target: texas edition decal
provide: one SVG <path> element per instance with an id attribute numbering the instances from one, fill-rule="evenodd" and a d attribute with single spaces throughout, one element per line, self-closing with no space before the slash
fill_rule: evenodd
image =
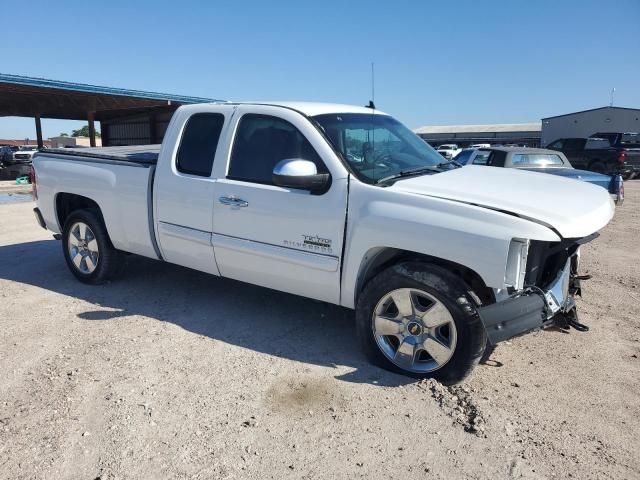
<path id="1" fill-rule="evenodd" d="M 284 245 L 291 248 L 303 249 L 320 253 L 332 253 L 332 239 L 323 238 L 316 234 L 317 235 L 302 235 L 302 241 L 284 240 Z"/>

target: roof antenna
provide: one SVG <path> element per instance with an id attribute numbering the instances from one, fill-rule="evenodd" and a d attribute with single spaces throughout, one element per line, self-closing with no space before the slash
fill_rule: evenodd
<path id="1" fill-rule="evenodd" d="M 374 62 L 371 62 L 371 99 L 368 104 L 368 105 L 365 106 L 366 108 L 375 109 L 375 105 L 374 101 L 375 97 L 375 77 L 374 66 Z"/>
<path id="2" fill-rule="evenodd" d="M 616 90 L 615 86 L 614 88 L 612 88 L 610 96 L 610 107 L 613 107 L 614 99 L 614 94 Z"/>

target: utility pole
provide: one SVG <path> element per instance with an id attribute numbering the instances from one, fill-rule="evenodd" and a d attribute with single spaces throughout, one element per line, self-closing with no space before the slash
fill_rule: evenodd
<path id="1" fill-rule="evenodd" d="M 613 106 L 614 98 L 614 94 L 616 90 L 615 86 L 614 88 L 612 88 L 610 96 L 610 104 L 611 108 Z"/>

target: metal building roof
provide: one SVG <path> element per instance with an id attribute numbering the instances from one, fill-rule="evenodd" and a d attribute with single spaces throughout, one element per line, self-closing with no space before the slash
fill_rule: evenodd
<path id="1" fill-rule="evenodd" d="M 473 125 L 460 125 L 438 126 L 426 126 L 415 129 L 414 132 L 418 134 L 439 134 L 462 133 L 491 133 L 514 132 L 541 132 L 541 122 L 535 122 L 533 123 L 511 124 L 495 124 Z"/>
<path id="2" fill-rule="evenodd" d="M 576 112 L 547 117 L 543 118 L 542 121 L 550 119 L 564 117 L 579 114 L 596 111 L 609 109 L 614 110 L 627 110 L 640 112 L 640 109 L 636 108 L 622 107 L 608 106 L 604 106 L 606 107 L 601 107 L 584 110 Z"/>
<path id="3" fill-rule="evenodd" d="M 173 101 L 184 104 L 191 103 L 205 103 L 219 101 L 214 99 L 153 92 L 101 86 L 40 78 L 0 73 L 0 83 L 61 90 L 66 90 L 85 93 L 140 98 L 155 100 Z"/>
<path id="4" fill-rule="evenodd" d="M 215 99 L 118 88 L 92 85 L 0 73 L 0 116 L 15 116 L 83 120 L 93 119 L 99 121 L 144 113 L 172 111 L 184 104 L 215 102 Z"/>

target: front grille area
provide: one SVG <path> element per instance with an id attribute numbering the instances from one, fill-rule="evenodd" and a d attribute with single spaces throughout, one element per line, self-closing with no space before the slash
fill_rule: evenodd
<path id="1" fill-rule="evenodd" d="M 559 242 L 531 241 L 528 254 L 524 286 L 535 286 L 545 290 L 555 279 L 560 271 L 566 264 L 568 258 L 575 254 L 581 244 L 591 240 L 591 236 L 580 239 L 565 239 Z"/>
<path id="2" fill-rule="evenodd" d="M 25 160 L 30 160 L 31 158 L 32 157 L 28 154 L 14 154 L 14 158 L 16 159 Z"/>

